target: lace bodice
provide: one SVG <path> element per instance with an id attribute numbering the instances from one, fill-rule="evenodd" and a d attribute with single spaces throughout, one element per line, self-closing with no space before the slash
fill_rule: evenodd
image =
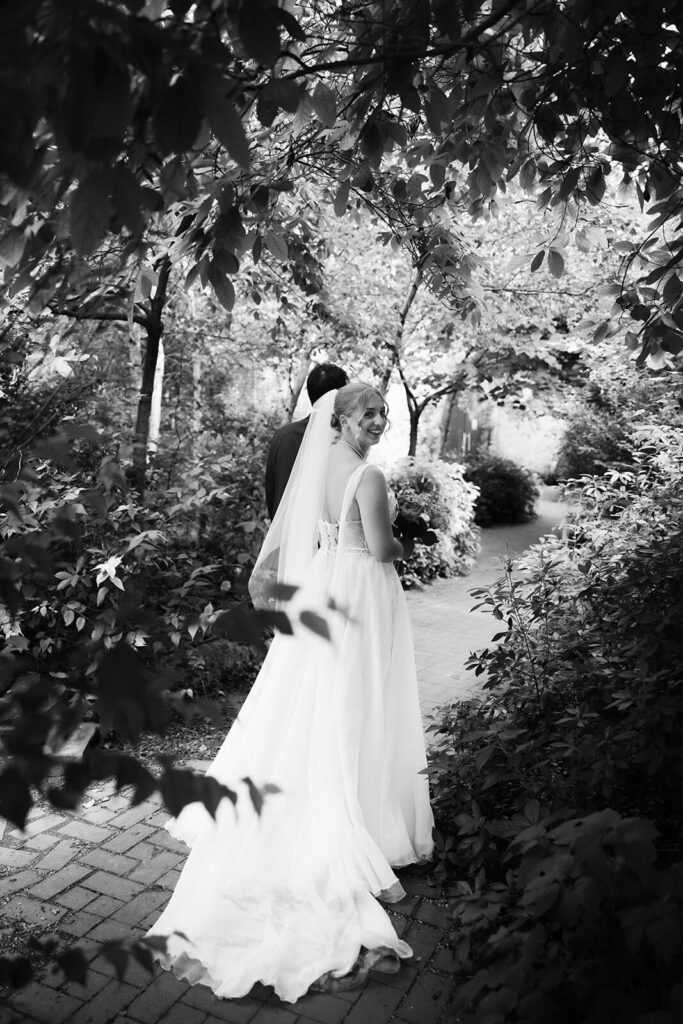
<path id="1" fill-rule="evenodd" d="M 361 519 L 347 519 L 344 524 L 343 539 L 343 550 L 369 552 L 363 529 Z M 319 538 L 320 546 L 323 551 L 335 550 L 339 545 L 340 523 L 320 520 L 319 525 Z M 397 501 L 392 491 L 388 489 L 389 511 L 392 522 L 396 519 L 398 508 Z"/>

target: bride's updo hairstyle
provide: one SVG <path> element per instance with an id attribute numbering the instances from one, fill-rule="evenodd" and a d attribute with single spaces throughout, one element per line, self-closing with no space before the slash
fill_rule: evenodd
<path id="1" fill-rule="evenodd" d="M 373 397 L 379 397 L 384 405 L 385 415 L 388 414 L 388 407 L 383 397 L 375 386 L 361 382 L 353 382 L 340 388 L 335 396 L 334 407 L 331 419 L 331 427 L 336 431 L 341 431 L 341 417 L 344 415 L 348 416 L 357 411 L 361 414 L 368 408 Z"/>

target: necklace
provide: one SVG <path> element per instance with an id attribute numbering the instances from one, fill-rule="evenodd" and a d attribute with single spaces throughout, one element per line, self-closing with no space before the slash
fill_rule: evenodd
<path id="1" fill-rule="evenodd" d="M 366 461 L 366 456 L 362 454 L 360 450 L 354 445 L 342 438 L 339 438 L 340 442 L 343 443 L 354 451 L 358 455 L 361 460 Z"/>

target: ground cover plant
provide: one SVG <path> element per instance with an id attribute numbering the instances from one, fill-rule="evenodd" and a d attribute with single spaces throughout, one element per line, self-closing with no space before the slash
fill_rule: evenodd
<path id="1" fill-rule="evenodd" d="M 576 507 L 567 536 L 546 538 L 517 564 L 511 563 L 494 589 L 473 594 L 500 621 L 499 643 L 473 657 L 470 667 L 484 679 L 484 695 L 448 710 L 435 726 L 438 743 L 431 767 L 440 836 L 441 871 L 461 881 L 454 905 L 457 959 L 472 976 L 459 995 L 463 1005 L 473 1003 L 486 1021 L 673 1021 L 681 1008 L 683 911 L 683 792 L 682 690 L 683 636 L 679 627 L 683 610 L 683 438 L 678 428 L 652 431 L 635 453 L 634 470 L 584 478 L 570 488 Z"/>

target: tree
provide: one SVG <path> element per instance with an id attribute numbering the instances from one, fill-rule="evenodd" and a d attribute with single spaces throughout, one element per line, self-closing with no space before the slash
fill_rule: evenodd
<path id="1" fill-rule="evenodd" d="M 652 237 L 633 242 L 633 251 L 649 268 L 636 287 L 622 293 L 620 310 L 635 322 L 627 343 L 660 362 L 680 351 L 681 245 L 666 239 L 666 227 L 676 223 L 681 186 L 681 9 L 675 0 L 469 0 L 458 3 L 394 0 L 393 4 L 313 0 L 296 6 L 269 0 L 233 0 L 227 3 L 144 0 L 77 0 L 66 19 L 56 0 L 31 0 L 0 15 L 3 120 L 7 141 L 0 168 L 6 180 L 3 198 L 7 229 L 0 241 L 0 252 L 19 288 L 35 286 L 31 275 L 60 237 L 70 234 L 79 253 L 91 253 L 109 230 L 137 240 L 154 213 L 194 194 L 200 197 L 196 212 L 179 226 L 179 246 L 229 304 L 235 258 L 269 243 L 284 255 L 277 214 L 278 197 L 304 175 L 335 182 L 335 206 L 342 213 L 353 196 L 384 215 L 397 239 L 423 258 L 436 290 L 456 280 L 467 286 L 470 271 L 448 234 L 441 240 L 437 225 L 444 210 L 490 211 L 513 180 L 538 188 L 543 207 L 600 205 L 613 167 L 655 216 Z M 410 223 L 401 215 L 404 204 L 411 207 Z"/>

